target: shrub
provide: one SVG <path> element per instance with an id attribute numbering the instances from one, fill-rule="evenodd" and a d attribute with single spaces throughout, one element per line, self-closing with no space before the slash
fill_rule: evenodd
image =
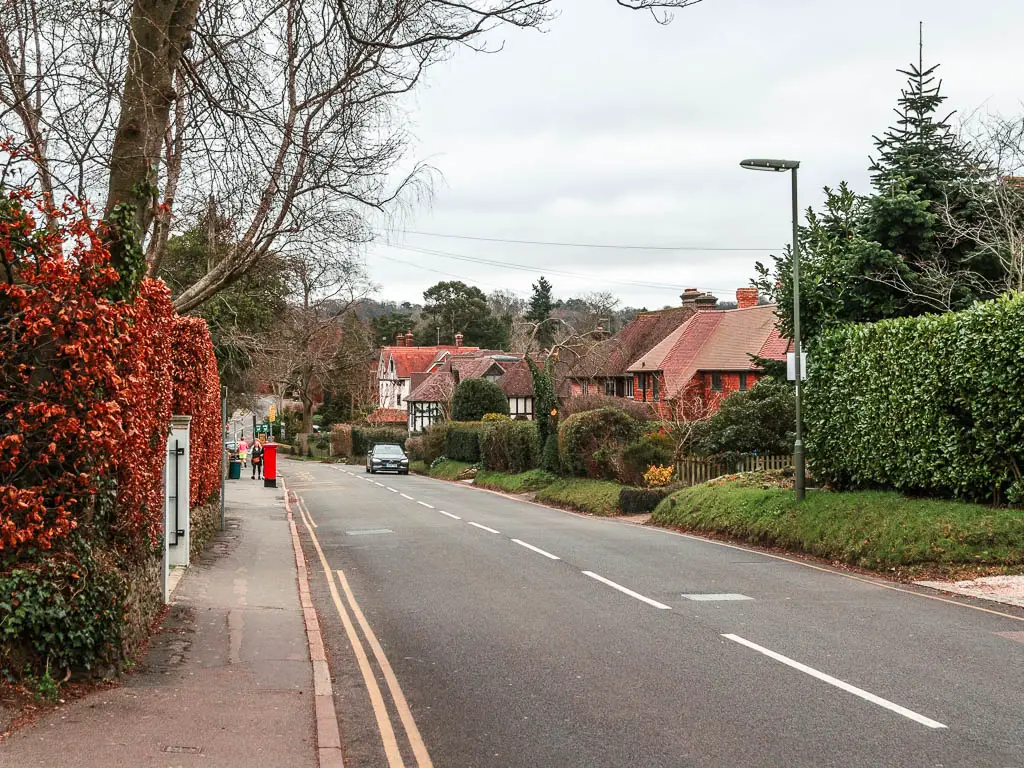
<path id="1" fill-rule="evenodd" d="M 478 378 L 472 378 L 464 380 L 458 384 L 453 395 L 452 410 L 452 421 L 480 421 L 484 415 L 492 413 L 508 415 L 509 411 L 508 400 L 504 393 L 498 385 L 486 379 Z"/>
<path id="2" fill-rule="evenodd" d="M 482 426 L 482 422 L 448 422 L 444 435 L 444 455 L 453 460 L 473 464 L 480 462 L 480 434 Z"/>
<path id="3" fill-rule="evenodd" d="M 624 398 L 614 397 L 601 394 L 589 394 L 568 398 L 562 404 L 559 410 L 560 415 L 563 419 L 579 413 L 609 408 L 613 408 L 624 411 L 637 421 L 646 422 L 654 420 L 657 416 L 656 412 L 651 404 Z"/>
<path id="4" fill-rule="evenodd" d="M 560 425 L 558 437 L 559 455 L 561 463 L 570 474 L 605 479 L 616 479 L 623 471 L 621 454 L 626 445 L 640 437 L 642 425 L 625 412 L 616 408 L 602 408 L 572 415 Z"/>
<path id="5" fill-rule="evenodd" d="M 191 505 L 196 506 L 204 505 L 220 491 L 220 463 L 222 436 L 220 397 L 220 382 L 214 350 L 206 320 L 197 317 L 179 316 L 174 319 L 172 352 L 174 385 L 174 414 L 192 415 L 190 431 L 190 489 Z"/>
<path id="6" fill-rule="evenodd" d="M 809 356 L 805 419 L 808 433 L 807 449 L 816 476 L 836 485 L 856 487 L 887 486 L 915 493 L 941 494 L 976 500 L 1000 501 L 1024 469 L 1024 378 L 1020 374 L 1023 358 L 1020 329 L 1024 328 L 1024 295 L 1016 295 L 974 305 L 967 311 L 839 327 L 822 334 Z"/>
<path id="7" fill-rule="evenodd" d="M 559 474 L 563 471 L 558 450 L 558 434 L 553 430 L 548 436 L 543 447 L 541 459 L 541 468 L 550 473 Z"/>
<path id="8" fill-rule="evenodd" d="M 411 437 L 406 440 L 405 449 L 408 456 L 411 462 L 416 461 L 422 461 L 424 456 L 424 439 L 421 435 L 415 437 Z"/>
<path id="9" fill-rule="evenodd" d="M 353 455 L 353 442 L 352 429 L 351 425 L 343 424 L 336 424 L 331 427 L 330 435 L 331 451 L 332 456 L 349 456 Z"/>
<path id="10" fill-rule="evenodd" d="M 627 446 L 623 452 L 623 461 L 628 477 L 628 482 L 639 485 L 646 472 L 652 466 L 672 465 L 674 457 L 672 441 L 666 436 L 658 432 L 646 434 L 638 441 Z"/>
<path id="11" fill-rule="evenodd" d="M 620 510 L 623 514 L 639 514 L 653 511 L 663 499 L 670 495 L 668 490 L 661 488 L 655 489 L 628 487 L 623 487 L 620 492 L 618 505 Z"/>
<path id="12" fill-rule="evenodd" d="M 537 425 L 533 422 L 523 421 L 502 420 L 484 423 L 480 436 L 480 452 L 484 467 L 489 470 L 519 473 L 538 467 L 540 455 L 540 449 Z"/>
<path id="13" fill-rule="evenodd" d="M 352 427 L 352 452 L 355 457 L 365 457 L 366 453 L 375 445 L 379 443 L 395 444 L 404 446 L 409 434 L 405 429 L 392 427 Z"/>
<path id="14" fill-rule="evenodd" d="M 694 436 L 688 452 L 704 456 L 734 453 L 755 453 L 773 455 L 790 455 L 793 449 L 795 417 L 795 389 L 788 383 L 769 377 L 759 380 L 749 391 L 732 393 L 721 401 L 718 411 L 705 421 L 694 425 Z"/>
<path id="15" fill-rule="evenodd" d="M 506 421 L 511 420 L 510 416 L 506 414 L 496 413 L 485 413 L 482 418 L 482 422 Z"/>
<path id="16" fill-rule="evenodd" d="M 431 464 L 445 454 L 445 447 L 447 431 L 450 427 L 450 422 L 434 422 L 427 430 L 422 437 L 423 441 L 423 459 L 427 464 Z"/>
<path id="17" fill-rule="evenodd" d="M 671 482 L 674 469 L 672 466 L 660 466 L 652 465 L 643 476 L 645 485 L 649 488 L 656 488 L 666 486 Z"/>

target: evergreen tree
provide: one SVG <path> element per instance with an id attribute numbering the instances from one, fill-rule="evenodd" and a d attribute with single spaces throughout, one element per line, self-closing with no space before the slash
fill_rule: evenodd
<path id="1" fill-rule="evenodd" d="M 963 308 L 975 300 L 993 297 L 992 285 L 999 283 L 1002 268 L 994 256 L 984 254 L 970 238 L 955 238 L 946 221 L 949 216 L 964 224 L 956 229 L 969 230 L 969 222 L 979 214 L 978 193 L 989 171 L 977 155 L 950 127 L 949 116 L 936 116 L 946 98 L 935 76 L 936 66 L 926 68 L 922 62 L 900 71 L 909 78 L 898 101 L 896 125 L 874 140 L 878 156 L 871 160 L 873 194 L 858 197 L 843 181 L 837 189 L 825 188 L 826 202 L 821 212 L 808 211 L 806 224 L 800 228 L 802 333 L 809 341 L 821 330 L 835 323 L 872 321 L 939 310 Z M 792 273 L 788 250 L 769 267 L 758 262 L 756 286 L 779 302 L 783 331 L 792 334 Z"/>
<path id="2" fill-rule="evenodd" d="M 552 324 L 548 322 L 553 308 L 552 287 L 545 277 L 541 276 L 538 281 L 531 286 L 533 291 L 529 303 L 528 310 L 524 316 L 527 321 L 538 324 L 535 341 L 542 348 L 548 348 L 553 344 L 554 336 L 554 330 Z"/>

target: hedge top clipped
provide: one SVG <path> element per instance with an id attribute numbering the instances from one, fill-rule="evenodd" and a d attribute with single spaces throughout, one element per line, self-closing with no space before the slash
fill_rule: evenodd
<path id="1" fill-rule="evenodd" d="M 469 378 L 459 383 L 454 392 L 452 407 L 452 420 L 457 421 L 479 421 L 487 414 L 494 413 L 507 415 L 509 411 L 508 399 L 504 393 L 498 385 L 486 379 L 480 378 Z"/>
<path id="2" fill-rule="evenodd" d="M 962 312 L 839 327 L 822 335 L 811 351 L 805 400 L 808 451 L 817 476 L 841 486 L 879 486 L 986 501 L 1022 500 L 1024 462 L 1024 298 L 1022 294 L 977 304 Z"/>

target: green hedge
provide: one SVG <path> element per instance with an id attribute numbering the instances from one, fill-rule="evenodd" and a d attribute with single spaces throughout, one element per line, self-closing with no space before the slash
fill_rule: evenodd
<path id="1" fill-rule="evenodd" d="M 623 487 L 619 494 L 618 506 L 623 514 L 634 514 L 651 512 L 669 495 L 669 491 L 665 489 L 651 489 L 631 487 Z"/>
<path id="2" fill-rule="evenodd" d="M 352 427 L 352 452 L 355 457 L 363 457 L 374 445 L 379 443 L 398 444 L 404 447 L 408 436 L 407 430 L 399 428 L 387 427 Z"/>
<path id="3" fill-rule="evenodd" d="M 480 446 L 481 422 L 449 422 L 444 432 L 444 440 L 443 455 L 452 460 L 474 464 L 480 461 L 481 457 Z"/>
<path id="4" fill-rule="evenodd" d="M 670 438 L 658 432 L 653 432 L 645 435 L 638 441 L 627 446 L 623 452 L 622 458 L 629 482 L 638 485 L 643 482 L 644 476 L 651 466 L 673 466 L 674 447 Z"/>
<path id="5" fill-rule="evenodd" d="M 608 407 L 574 414 L 565 420 L 559 427 L 558 444 L 559 455 L 562 466 L 570 474 L 600 479 L 616 480 L 623 472 L 622 453 L 626 446 L 640 438 L 644 425 L 620 409 Z"/>
<path id="6" fill-rule="evenodd" d="M 840 327 L 823 334 L 810 353 L 805 402 L 808 453 L 816 476 L 841 487 L 891 487 L 914 493 L 941 494 L 982 501 L 1022 501 L 1024 486 L 1019 479 L 1024 461 L 1024 295 L 982 303 L 962 312 Z"/>
<path id="7" fill-rule="evenodd" d="M 531 421 L 493 420 L 484 423 L 480 436 L 480 453 L 485 468 L 489 470 L 519 473 L 538 467 L 541 449 L 537 425 Z"/>

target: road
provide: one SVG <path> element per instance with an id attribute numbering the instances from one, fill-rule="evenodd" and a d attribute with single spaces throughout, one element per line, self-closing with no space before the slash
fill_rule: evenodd
<path id="1" fill-rule="evenodd" d="M 578 516 L 456 484 L 414 476 L 366 475 L 362 468 L 284 461 L 283 469 L 313 582 L 312 588 L 330 660 L 347 766 L 547 767 L 812 766 L 1022 766 L 1024 759 L 1024 612 L 1011 607 L 943 596 L 764 553 L 621 521 Z"/>

